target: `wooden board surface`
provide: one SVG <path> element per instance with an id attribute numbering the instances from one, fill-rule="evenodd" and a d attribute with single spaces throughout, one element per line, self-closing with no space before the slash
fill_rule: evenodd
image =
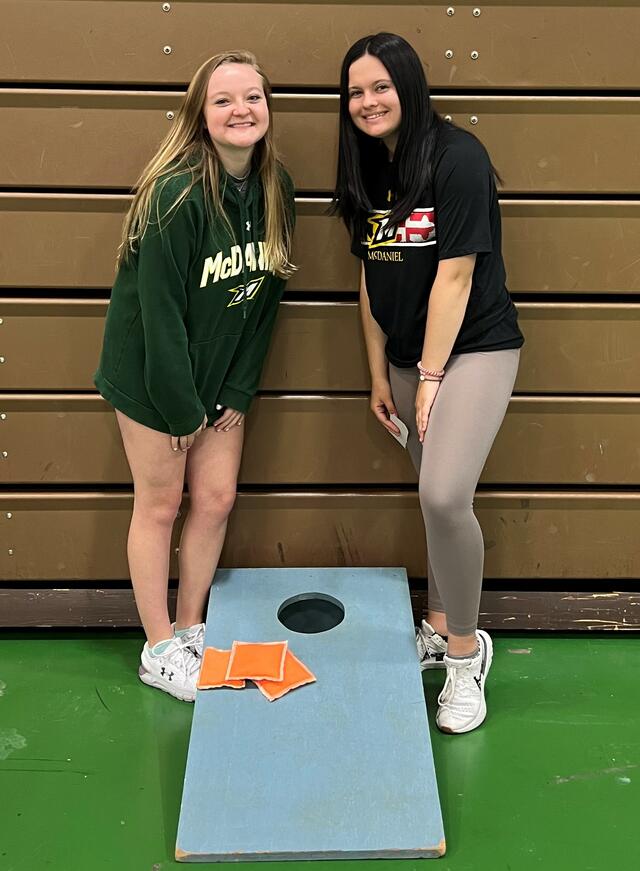
<path id="1" fill-rule="evenodd" d="M 315 487 L 338 485 L 374 486 L 415 483 L 416 477 L 408 456 L 376 421 L 369 409 L 368 396 L 264 396 L 257 398 L 247 421 L 247 433 L 240 475 L 241 485 L 279 486 L 300 485 Z M 512 400 L 480 481 L 488 485 L 634 485 L 640 478 L 640 460 L 637 449 L 640 439 L 640 398 L 565 398 L 519 397 Z M 0 412 L 5 415 L 0 431 L 3 480 L 12 485 L 75 484 L 103 486 L 125 484 L 131 480 L 115 417 L 107 403 L 98 396 L 0 395 Z"/>
<path id="2" fill-rule="evenodd" d="M 559 589 L 567 582 L 558 581 L 558 590 L 539 591 L 515 588 L 505 579 L 505 590 L 483 590 L 480 608 L 480 627 L 492 631 L 530 631 L 534 630 L 575 631 L 637 631 L 640 627 L 640 594 L 627 592 L 595 592 Z M 0 588 L 0 627 L 32 628 L 69 627 L 139 627 L 140 621 L 131 588 L 81 587 L 46 589 L 16 586 Z M 412 586 L 411 595 L 414 619 L 417 626 L 427 613 L 427 594 L 423 588 Z M 169 608 L 172 621 L 175 616 L 176 589 L 169 589 Z"/>
<path id="3" fill-rule="evenodd" d="M 503 248 L 511 292 L 579 294 L 636 293 L 640 283 L 640 261 L 637 240 L 640 236 L 640 201 L 553 201 L 520 200 L 503 202 Z M 3 255 L 0 259 L 0 287 L 13 288 L 79 289 L 111 288 L 115 275 L 115 254 L 119 242 L 123 217 L 130 201 L 127 196 L 113 195 L 30 194 L 0 193 L 0 236 L 3 240 Z M 325 216 L 328 200 L 299 201 L 294 256 L 301 269 L 288 284 L 289 291 L 357 291 L 359 260 L 350 254 L 347 234 L 338 219 Z"/>
<path id="4" fill-rule="evenodd" d="M 474 96 L 458 95 L 435 99 L 435 107 L 461 127 L 475 133 L 485 145 L 502 178 L 506 193 L 622 193 L 640 189 L 640 157 L 635 145 L 640 135 L 640 98 Z M 181 99 L 172 93 L 19 91 L 0 89 L 0 187 L 131 188 L 171 127 L 171 117 Z M 274 128 L 277 147 L 299 191 L 332 191 L 335 187 L 338 120 L 338 97 L 330 95 L 274 96 Z"/>
<path id="5" fill-rule="evenodd" d="M 448 17 L 446 4 L 408 0 L 394 4 L 391 16 L 388 3 L 210 2 L 173 2 L 166 14 L 160 0 L 130 0 L 124 4 L 98 0 L 31 0 L 27 28 L 23 0 L 2 0 L 3 41 L 0 47 L 0 80 L 20 82 L 100 82 L 185 83 L 207 57 L 238 44 L 238 25 L 242 22 L 242 45 L 255 51 L 275 85 L 335 86 L 342 57 L 349 45 L 364 34 L 392 29 L 412 42 L 426 66 L 432 87 L 629 88 L 637 87 L 637 34 L 640 30 L 640 9 L 629 0 L 612 5 L 596 0 L 554 4 L 510 2 L 481 5 L 481 16 L 473 17 L 475 1 L 461 0 L 455 4 L 456 14 Z M 453 51 L 453 58 L 444 57 L 448 48 Z"/>
<path id="6" fill-rule="evenodd" d="M 244 690 L 229 692 L 198 692 L 193 715 L 176 843 L 176 857 L 185 862 L 336 859 L 431 858 L 444 854 L 444 835 L 407 580 L 405 570 L 373 568 L 273 569 L 219 571 L 206 618 L 205 645 L 228 650 L 236 639 L 287 642 L 292 653 L 311 670 L 317 679 L 271 704 L 248 682 Z M 281 604 L 308 593 L 319 592 L 342 604 L 343 621 L 332 629 L 311 634 L 291 631 L 278 619 Z M 245 768 L 237 763 L 241 756 L 252 769 L 249 787 Z"/>
<path id="7" fill-rule="evenodd" d="M 578 303 L 516 303 L 525 340 L 515 390 L 520 393 L 640 394 L 640 304 Z M 93 390 L 93 376 L 101 348 L 107 300 L 71 299 L 41 300 L 25 298 L 0 299 L 1 351 L 6 361 L 0 367 L 0 390 L 35 391 Z M 263 374 L 262 390 L 285 392 L 308 391 L 316 393 L 369 390 L 369 376 L 356 302 L 283 302 Z"/>
<path id="8" fill-rule="evenodd" d="M 309 566 L 405 566 L 411 577 L 425 577 L 426 553 L 423 526 L 416 493 L 387 490 L 363 492 L 356 491 L 240 493 L 231 519 L 221 565 L 230 567 Z M 640 522 L 640 494 L 636 492 L 540 492 L 524 490 L 507 492 L 495 491 L 477 493 L 474 504 L 485 539 L 485 578 L 534 579 L 610 579 L 631 578 L 640 576 L 640 551 L 637 546 L 637 532 Z M 54 493 L 10 492 L 0 494 L 0 533 L 5 544 L 0 549 L 0 576 L 6 581 L 98 581 L 127 579 L 126 540 L 132 505 L 131 493 L 70 492 L 60 490 Z M 170 576 L 176 577 L 175 551 Z M 174 549 L 181 526 L 175 524 Z"/>

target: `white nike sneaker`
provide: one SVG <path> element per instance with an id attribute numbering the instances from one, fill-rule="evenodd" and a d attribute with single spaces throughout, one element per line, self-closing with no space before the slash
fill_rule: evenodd
<path id="1" fill-rule="evenodd" d="M 468 732 L 480 726 L 486 717 L 487 710 L 484 693 L 486 679 L 492 662 L 493 648 L 490 636 L 482 630 L 476 632 L 479 648 L 477 653 L 466 659 L 453 659 L 445 654 L 444 661 L 448 671 L 444 687 L 438 698 L 439 707 L 436 717 L 436 724 L 441 731 L 456 734 Z"/>
<path id="2" fill-rule="evenodd" d="M 447 643 L 433 628 L 427 621 L 423 619 L 421 625 L 417 630 L 416 637 L 416 642 L 420 663 L 421 670 L 425 670 L 437 668 L 445 668 L 444 656 L 447 652 Z"/>
<path id="3" fill-rule="evenodd" d="M 138 673 L 141 681 L 150 686 L 158 688 L 183 701 L 194 702 L 196 694 L 196 685 L 201 663 L 200 659 L 194 655 L 181 638 L 174 638 L 163 654 L 155 655 L 151 654 L 148 643 L 144 645 L 141 655 L 141 663 Z"/>
<path id="4" fill-rule="evenodd" d="M 204 646 L 205 623 L 199 623 L 192 626 L 182 635 L 180 636 L 180 640 L 184 643 L 186 642 L 185 646 L 200 659 L 202 658 Z M 175 633 L 175 622 L 170 626 Z"/>

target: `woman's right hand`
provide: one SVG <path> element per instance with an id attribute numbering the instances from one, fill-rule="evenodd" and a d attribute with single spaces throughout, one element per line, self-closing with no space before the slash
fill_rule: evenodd
<path id="1" fill-rule="evenodd" d="M 370 407 L 377 420 L 382 424 L 387 431 L 396 435 L 400 433 L 399 429 L 389 418 L 390 414 L 397 414 L 396 408 L 393 399 L 389 380 L 374 382 L 372 385 Z"/>
<path id="2" fill-rule="evenodd" d="M 206 429 L 207 421 L 207 415 L 205 414 L 203 421 L 199 427 L 191 434 L 180 436 L 171 436 L 171 447 L 173 451 L 187 452 L 188 450 L 193 444 L 198 435 Z"/>

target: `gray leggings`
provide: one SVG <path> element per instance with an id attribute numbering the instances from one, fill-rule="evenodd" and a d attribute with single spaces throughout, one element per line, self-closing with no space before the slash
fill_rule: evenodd
<path id="1" fill-rule="evenodd" d="M 448 361 L 445 375 L 431 410 L 423 446 L 418 440 L 415 419 L 415 399 L 418 381 L 417 368 L 405 369 L 389 366 L 391 388 L 398 415 L 409 429 L 408 450 L 419 477 L 419 497 L 425 525 L 428 551 L 428 600 L 430 609 L 446 613 L 449 631 L 457 635 L 472 635 L 477 627 L 482 583 L 484 548 L 481 530 L 473 511 L 473 499 L 477 483 L 508 406 L 518 367 L 519 349 L 452 355 Z"/>

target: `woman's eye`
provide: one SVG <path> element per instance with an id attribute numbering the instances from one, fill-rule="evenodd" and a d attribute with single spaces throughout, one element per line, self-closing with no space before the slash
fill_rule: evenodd
<path id="1" fill-rule="evenodd" d="M 256 102 L 262 100 L 261 95 L 255 94 L 256 95 L 251 95 L 249 98 L 250 101 Z"/>
<path id="2" fill-rule="evenodd" d="M 376 89 L 378 91 L 384 91 L 388 89 L 388 85 L 384 85 L 380 84 Z"/>
<path id="3" fill-rule="evenodd" d="M 349 93 L 349 98 L 352 98 L 360 96 L 361 92 L 357 91 L 353 91 Z"/>
<path id="4" fill-rule="evenodd" d="M 227 102 L 228 101 L 224 99 L 220 99 L 215 101 L 215 105 L 220 106 L 225 105 Z"/>

